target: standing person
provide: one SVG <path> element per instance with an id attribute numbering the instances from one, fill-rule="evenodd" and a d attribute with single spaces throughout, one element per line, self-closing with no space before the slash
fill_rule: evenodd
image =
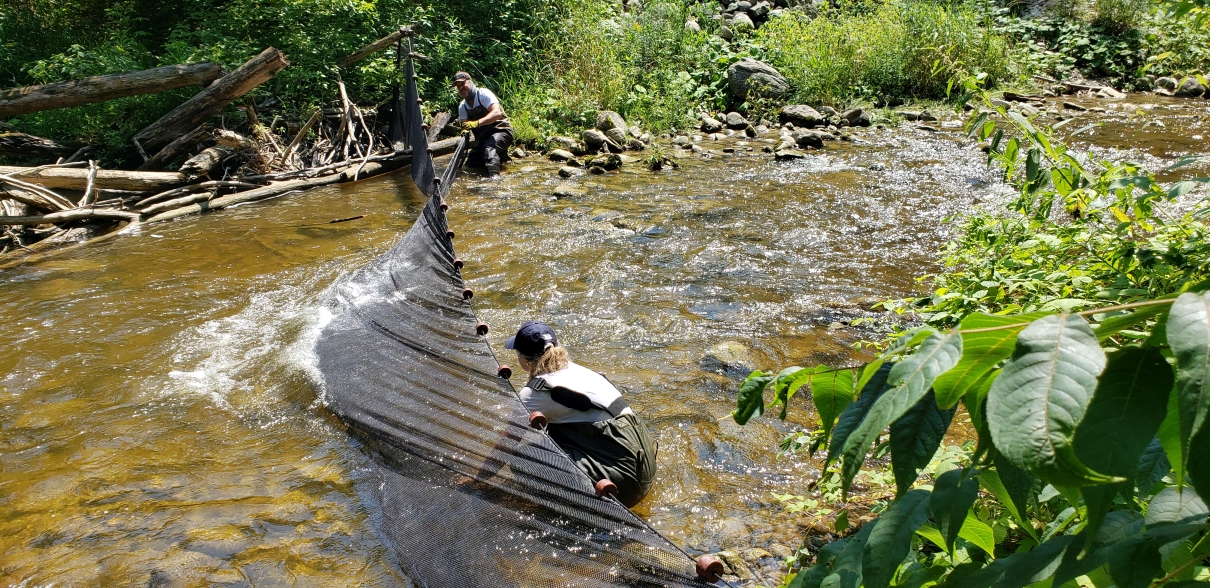
<path id="1" fill-rule="evenodd" d="M 530 379 L 519 395 L 527 410 L 541 412 L 548 419 L 547 431 L 551 437 L 594 482 L 607 480 L 616 485 L 618 500 L 628 507 L 634 506 L 647 494 L 656 474 L 656 449 L 645 423 L 635 414 L 616 387 L 600 374 L 570 361 L 565 349 L 559 345 L 553 329 L 539 321 L 529 321 L 522 325 L 515 336 L 506 340 L 505 347 L 516 351 L 520 367 L 529 373 Z"/>
<path id="2" fill-rule="evenodd" d="M 462 99 L 458 109 L 462 129 L 471 131 L 479 144 L 478 149 L 470 154 L 467 164 L 474 167 L 485 166 L 489 176 L 497 175 L 508 148 L 513 142 L 513 130 L 499 100 L 494 93 L 485 88 L 477 88 L 468 72 L 459 71 L 455 75 L 452 85 Z"/>

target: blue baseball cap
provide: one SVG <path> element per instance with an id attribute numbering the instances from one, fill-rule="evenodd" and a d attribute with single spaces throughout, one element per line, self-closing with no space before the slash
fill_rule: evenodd
<path id="1" fill-rule="evenodd" d="M 508 338 L 505 342 L 505 348 L 516 351 L 525 357 L 530 358 L 540 357 L 548 347 L 553 347 L 558 345 L 555 333 L 551 327 L 539 321 L 528 321 L 521 326 L 515 336 Z"/>

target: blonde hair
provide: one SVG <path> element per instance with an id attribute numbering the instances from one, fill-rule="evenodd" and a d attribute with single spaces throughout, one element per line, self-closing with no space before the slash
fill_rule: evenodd
<path id="1" fill-rule="evenodd" d="M 540 357 L 533 359 L 526 358 L 530 365 L 530 378 L 564 369 L 568 367 L 569 363 L 569 358 L 565 349 L 560 346 L 552 346 L 544 351 Z"/>

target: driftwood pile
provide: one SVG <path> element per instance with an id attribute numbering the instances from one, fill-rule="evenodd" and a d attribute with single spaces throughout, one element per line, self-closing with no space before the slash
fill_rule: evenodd
<path id="1" fill-rule="evenodd" d="M 402 167 L 411 162 L 411 150 L 390 143 L 375 125 L 377 109 L 360 107 L 350 101 L 343 82 L 339 83 L 339 107 L 318 110 L 301 125 L 280 124 L 279 117 L 264 125 L 252 103 L 244 106 L 248 122 L 237 132 L 212 125 L 211 120 L 234 102 L 290 64 L 282 52 L 270 47 L 229 74 L 209 63 L 173 66 L 0 91 L 0 118 L 195 85 L 206 85 L 198 94 L 136 134 L 131 141 L 144 160 L 137 170 L 100 169 L 88 156 L 90 149 L 27 135 L 0 123 L 0 155 L 50 159 L 56 163 L 32 167 L 0 166 L 0 264 L 23 256 L 106 233 L 128 225 L 155 222 L 334 183 L 359 180 Z M 338 61 L 342 68 L 412 35 L 411 28 L 403 28 Z M 429 128 L 430 152 L 436 156 L 454 151 L 458 139 L 435 141 L 450 115 L 436 115 Z M 190 154 L 175 171 L 161 171 Z"/>

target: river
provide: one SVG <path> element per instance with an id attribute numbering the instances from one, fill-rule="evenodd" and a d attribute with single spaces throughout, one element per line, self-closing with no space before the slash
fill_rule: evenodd
<path id="1" fill-rule="evenodd" d="M 337 279 L 389 249 L 418 213 L 423 201 L 402 173 L 151 226 L 0 273 L 0 578 L 10 586 L 90 585 L 408 586 L 375 532 L 376 512 L 362 488 L 369 462 L 328 412 L 314 386 L 313 345 L 325 292 Z M 680 169 L 652 173 L 631 162 L 620 172 L 574 179 L 587 193 L 555 200 L 557 165 L 534 156 L 515 162 L 501 181 L 465 176 L 450 195 L 450 220 L 479 318 L 489 324 L 495 349 L 524 320 L 539 318 L 552 324 L 576 361 L 609 374 L 647 419 L 661 448 L 658 483 L 636 511 L 674 542 L 693 553 L 757 547 L 779 553 L 796 545 L 805 515 L 787 513 L 772 494 L 805 494 L 821 463 L 804 455 L 776 457 L 778 441 L 814 418 L 804 399 L 797 399 L 786 424 L 769 415 L 740 428 L 729 419 L 739 378 L 709 370 L 702 357 L 721 342 L 745 345 L 754 367 L 850 363 L 865 358 L 851 344 L 877 335 L 877 325 L 849 326 L 877 300 L 913 294 L 917 276 L 938 270 L 936 252 L 955 228 L 952 218 L 980 205 L 994 206 L 1008 195 L 973 144 L 951 128 L 924 130 L 909 122 L 899 128 L 865 129 L 795 162 L 774 162 L 758 142 L 703 142 L 706 149 L 736 148 L 735 153 L 677 158 Z M 1132 107 L 1082 115 L 1106 124 L 1077 139 L 1101 154 L 1137 157 L 1155 169 L 1183 154 L 1204 150 L 1207 119 L 1204 104 L 1131 96 Z"/>

